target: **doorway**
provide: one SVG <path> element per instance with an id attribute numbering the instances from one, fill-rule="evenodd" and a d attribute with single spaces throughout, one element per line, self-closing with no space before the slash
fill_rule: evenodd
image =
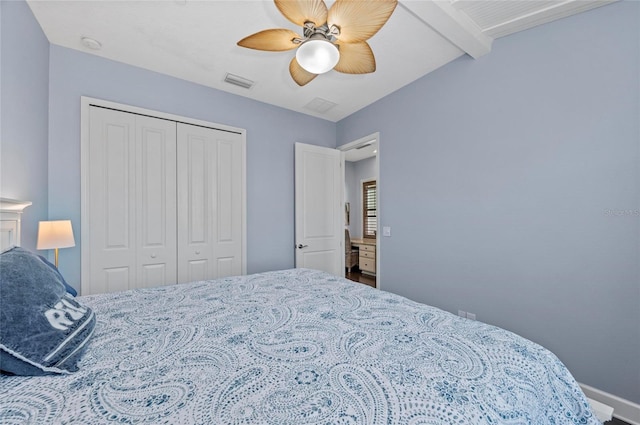
<path id="1" fill-rule="evenodd" d="M 344 188 L 343 192 L 345 209 L 345 278 L 379 288 L 380 278 L 380 246 L 379 190 L 379 132 L 338 147 L 343 152 L 344 168 Z"/>

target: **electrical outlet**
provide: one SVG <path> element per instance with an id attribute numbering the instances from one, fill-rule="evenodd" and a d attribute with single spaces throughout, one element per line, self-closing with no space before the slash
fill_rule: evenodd
<path id="1" fill-rule="evenodd" d="M 462 310 L 458 310 L 458 316 L 472 320 L 476 320 L 476 314 L 474 313 L 466 312 Z"/>

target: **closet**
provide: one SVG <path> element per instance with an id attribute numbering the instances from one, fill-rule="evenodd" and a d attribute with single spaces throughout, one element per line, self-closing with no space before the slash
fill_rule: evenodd
<path id="1" fill-rule="evenodd" d="M 83 155 L 82 284 L 82 295 L 210 279 L 243 273 L 244 213 L 244 135 L 239 132 L 213 128 L 91 105 L 88 109 L 88 142 L 83 142 Z"/>

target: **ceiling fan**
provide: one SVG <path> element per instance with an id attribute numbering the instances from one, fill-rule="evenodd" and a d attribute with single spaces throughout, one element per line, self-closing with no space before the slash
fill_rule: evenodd
<path id="1" fill-rule="evenodd" d="M 369 45 L 366 41 L 379 31 L 392 14 L 397 4 L 397 0 L 336 0 L 329 10 L 323 0 L 274 0 L 276 7 L 292 23 L 303 27 L 303 36 L 287 29 L 272 29 L 264 30 L 244 38 L 237 43 L 240 47 L 268 51 L 284 51 L 297 49 L 296 55 L 289 64 L 289 71 L 294 81 L 300 86 L 306 85 L 318 75 L 333 69 L 339 72 L 350 74 L 362 74 L 375 72 L 376 67 L 375 58 Z"/>

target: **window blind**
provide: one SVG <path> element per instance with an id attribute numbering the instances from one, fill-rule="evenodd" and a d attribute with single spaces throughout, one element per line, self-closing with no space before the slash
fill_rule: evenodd
<path id="1" fill-rule="evenodd" d="M 363 182 L 363 236 L 366 238 L 375 238 L 377 230 L 377 188 L 376 181 Z"/>

